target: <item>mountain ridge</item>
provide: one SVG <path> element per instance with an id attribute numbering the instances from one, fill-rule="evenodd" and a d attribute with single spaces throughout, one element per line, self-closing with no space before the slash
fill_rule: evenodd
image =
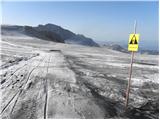
<path id="1" fill-rule="evenodd" d="M 35 26 L 36 27 L 28 26 L 12 25 L 1 25 L 1 33 L 4 34 L 9 34 L 13 35 L 19 33 L 26 35 L 33 36 L 31 37 L 36 37 L 45 40 L 47 40 L 55 42 L 68 43 L 69 41 L 69 44 L 78 44 L 88 46 L 99 47 L 99 46 L 95 41 L 90 38 L 86 37 L 83 35 L 76 34 L 69 30 L 65 29 L 60 26 L 49 23 L 48 24 Z"/>
<path id="2" fill-rule="evenodd" d="M 48 24 L 43 25 L 39 25 L 35 28 L 40 31 L 41 31 L 41 30 L 52 31 L 61 36 L 61 38 L 66 42 L 64 43 L 74 44 L 78 44 L 88 46 L 92 46 L 99 47 L 99 46 L 94 40 L 83 35 L 77 34 L 76 34 L 73 32 L 69 30 L 63 28 L 57 25 L 52 24 L 48 23 Z"/>

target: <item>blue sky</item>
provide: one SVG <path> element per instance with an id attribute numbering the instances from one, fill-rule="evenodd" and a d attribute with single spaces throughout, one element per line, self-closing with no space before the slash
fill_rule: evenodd
<path id="1" fill-rule="evenodd" d="M 140 33 L 140 46 L 144 48 L 154 49 L 158 49 L 158 2 L 153 1 L 147 2 L 143 1 L 139 2 L 134 1 L 130 2 L 124 1 L 126 2 L 118 2 L 114 1 L 114 2 L 108 1 L 104 2 L 61 2 L 53 2 L 46 2 L 2 2 L 2 23 L 5 24 L 28 25 L 32 25 L 35 26 L 39 24 L 53 23 L 54 24 L 59 25 L 76 33 L 83 34 L 88 37 L 90 37 L 97 41 L 107 41 L 120 43 L 127 44 L 128 40 L 129 34 L 133 32 L 133 28 L 134 20 L 136 19 L 138 24 L 137 25 L 137 32 Z"/>

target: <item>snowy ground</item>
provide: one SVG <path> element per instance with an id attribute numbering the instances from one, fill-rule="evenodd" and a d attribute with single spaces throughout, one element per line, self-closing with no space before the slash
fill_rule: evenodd
<path id="1" fill-rule="evenodd" d="M 18 37 L 14 36 L 2 36 L 1 47 L 1 67 L 0 65 L 1 72 L 1 115 L 2 118 L 56 118 L 159 118 L 159 82 L 158 78 L 159 74 L 158 60 L 158 56 L 154 55 L 145 55 L 135 54 L 133 69 L 131 89 L 128 111 L 126 113 L 124 110 L 125 93 L 127 84 L 130 61 L 130 54 L 122 53 L 105 48 L 87 47 L 76 45 L 72 45 L 45 41 L 34 38 L 24 36 Z"/>

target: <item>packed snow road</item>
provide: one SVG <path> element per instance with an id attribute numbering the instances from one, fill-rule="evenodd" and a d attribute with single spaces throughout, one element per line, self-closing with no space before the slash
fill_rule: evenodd
<path id="1" fill-rule="evenodd" d="M 83 96 L 83 94 L 75 94 L 76 90 L 78 92 L 80 88 L 76 84 L 76 80 L 74 72 L 68 67 L 69 64 L 65 60 L 65 58 L 60 51 L 47 52 L 49 53 L 42 52 L 37 56 L 27 61 L 18 65 L 9 71 L 5 74 L 3 74 L 2 80 L 6 80 L 1 84 L 2 97 L 1 114 L 2 118 L 60 118 L 88 118 L 86 117 L 95 118 L 101 118 L 104 114 L 98 106 L 89 98 Z"/>
<path id="2" fill-rule="evenodd" d="M 2 110 L 1 112 L 2 118 L 60 118 L 62 117 L 67 118 L 71 116 L 76 118 L 77 117 L 83 117 L 83 115 L 79 109 L 75 109 L 75 104 L 74 100 L 76 96 L 70 92 L 79 88 L 75 85 L 76 81 L 74 73 L 68 68 L 63 55 L 59 52 L 55 52 L 53 53 L 44 53 L 27 61 L 27 64 L 22 65 L 15 68 L 9 73 L 5 75 L 5 82 L 1 85 L 2 95 Z M 95 112 L 96 115 L 96 111 L 92 111 Z M 83 97 L 80 98 L 83 99 Z"/>
<path id="3" fill-rule="evenodd" d="M 0 68 L 1 72 L 1 110 L 0 112 L 1 118 L 16 118 L 14 119 L 40 118 L 44 119 L 51 118 L 158 118 L 159 114 L 159 86 L 158 77 L 159 73 L 158 66 L 158 56 L 152 55 L 144 55 L 136 54 L 133 67 L 133 72 L 129 105 L 128 111 L 124 112 L 125 93 L 127 84 L 130 59 L 130 55 L 128 54 L 115 51 L 103 48 L 91 47 L 87 47 L 76 45 L 71 45 L 49 42 L 33 38 L 3 37 L 1 43 L 2 47 L 1 54 L 1 64 Z"/>

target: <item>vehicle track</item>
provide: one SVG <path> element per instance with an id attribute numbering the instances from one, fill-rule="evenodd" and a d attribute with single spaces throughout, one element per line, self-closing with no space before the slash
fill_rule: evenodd
<path id="1" fill-rule="evenodd" d="M 10 81 L 8 80 L 12 79 L 16 72 L 18 72 L 18 70 L 19 70 L 26 66 L 27 64 L 26 62 L 26 64 L 22 66 L 17 69 L 12 73 L 11 72 L 11 76 L 10 76 L 4 81 Z M 3 89 L 5 87 L 9 87 L 12 82 L 8 85 L 0 88 Z"/>
<path id="2" fill-rule="evenodd" d="M 26 87 L 30 82 L 33 83 L 35 82 L 37 84 L 34 84 L 34 88 L 31 88 L 31 89 L 27 87 L 26 92 L 28 92 L 24 95 L 27 97 L 24 98 L 20 96 L 18 98 L 22 102 L 19 102 L 20 104 L 18 105 L 17 106 L 16 110 L 14 109 L 10 112 L 11 118 L 42 118 L 42 115 L 38 115 L 37 117 L 36 113 L 39 112 L 37 113 L 42 113 L 43 110 L 41 108 L 43 105 L 41 106 L 41 103 L 42 104 L 46 102 L 43 102 L 43 97 L 41 96 L 44 96 L 44 93 L 42 92 L 45 84 L 45 78 L 47 70 L 46 68 L 47 68 L 48 64 L 48 58 L 46 54 L 46 61 L 45 59 L 39 67 L 38 65 L 38 67 L 35 71 L 34 77 L 28 79 L 28 81 Z M 18 114 L 20 113 L 16 113 L 12 114 L 13 110 L 15 112 L 18 110 L 22 111 L 24 112 L 19 116 Z M 31 104 L 33 105 L 28 108 L 24 110 L 23 110 L 23 106 L 27 106 L 29 105 L 27 104 Z M 33 96 L 31 97 L 27 96 L 30 94 L 32 94 Z M 22 103 L 24 105 L 22 106 L 18 106 Z M 38 78 L 38 82 L 36 82 L 37 76 Z M 39 107 L 37 110 L 37 108 L 40 104 L 40 110 Z M 39 104 L 38 106 L 35 104 Z M 40 84 L 37 83 L 40 82 Z M 45 68 L 46 70 L 44 70 Z M 32 91 L 36 91 L 34 92 Z M 31 93 L 33 92 L 33 94 Z M 17 101 L 19 101 L 18 99 Z M 15 117 L 16 116 L 18 117 Z"/>
<path id="3" fill-rule="evenodd" d="M 39 63 L 39 64 L 30 71 L 27 78 L 26 82 L 25 82 L 21 85 L 24 87 L 20 89 L 9 101 L 5 106 L 6 107 L 2 108 L 2 110 L 0 114 L 1 115 L 9 105 L 17 95 L 18 95 L 17 99 L 18 99 L 19 96 L 22 92 L 25 87 L 25 85 L 28 81 L 32 72 L 40 65 L 40 63 L 44 61 L 45 60 L 45 56 Z M 16 101 L 17 101 L 17 100 L 16 100 Z"/>
<path id="4" fill-rule="evenodd" d="M 44 119 L 48 118 L 47 117 L 47 111 L 48 97 L 48 81 L 46 76 L 44 89 L 45 91 L 45 99 L 44 112 Z M 49 62 L 50 64 L 51 57 L 50 57 L 48 62 L 47 69 L 47 73 L 48 75 Z"/>
<path id="5" fill-rule="evenodd" d="M 32 61 L 29 61 L 25 64 L 22 66 L 18 68 L 12 73 L 11 72 L 11 76 L 10 76 L 4 81 L 8 81 L 13 78 L 18 71 L 20 70 L 26 69 L 23 67 L 27 67 L 28 63 L 29 64 L 34 60 L 36 59 L 31 59 L 33 60 L 29 59 L 30 60 Z M 0 88 L 3 89 L 5 87 L 9 87 L 12 83 L 12 82 L 6 86 Z M 22 69 L 22 68 L 23 68 L 24 69 Z"/>
<path id="6" fill-rule="evenodd" d="M 9 84 L 5 86 L 5 84 L 3 88 L 0 89 L 3 89 L 4 87 L 7 88 L 11 85 L 14 84 L 12 79 L 11 81 L 10 79 L 10 83 L 7 83 Z M 31 64 L 30 65 L 26 64 L 29 65 L 25 67 L 25 69 L 23 66 L 20 70 L 22 71 L 28 68 L 26 68 L 27 67 L 32 67 Z M 34 59 L 31 61 L 28 61 L 28 63 L 32 63 L 33 60 L 34 61 L 36 59 Z M 14 73 L 14 74 L 15 78 L 17 75 L 15 75 L 15 73 L 19 71 L 19 70 Z M 13 77 L 14 76 L 10 77 L 13 78 Z M 45 57 L 42 59 L 43 60 Z M 22 70 L 22 68 L 23 68 L 23 69 Z"/>
<path id="7" fill-rule="evenodd" d="M 37 66 L 33 69 L 32 70 L 30 73 L 30 74 L 27 79 L 26 84 L 30 78 L 31 75 L 36 68 L 39 67 L 40 64 L 40 62 L 38 66 Z M 14 108 L 17 102 L 22 91 L 21 91 L 18 96 L 11 111 L 11 115 L 12 113 Z M 45 56 L 41 62 L 43 63 L 45 60 Z M 26 87 L 24 86 L 22 90 Z"/>

